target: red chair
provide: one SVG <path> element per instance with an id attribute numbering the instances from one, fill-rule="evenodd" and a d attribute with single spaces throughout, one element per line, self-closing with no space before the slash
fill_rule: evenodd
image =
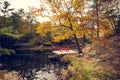
<path id="1" fill-rule="evenodd" d="M 70 46 L 68 45 L 65 47 L 58 46 L 57 49 L 59 51 L 60 51 L 64 50 L 68 52 L 70 50 Z"/>
<path id="2" fill-rule="evenodd" d="M 67 46 L 63 49 L 68 52 L 70 50 L 70 46 Z"/>
<path id="3" fill-rule="evenodd" d="M 58 51 L 62 51 L 64 49 L 60 46 L 58 46 L 57 49 Z"/>

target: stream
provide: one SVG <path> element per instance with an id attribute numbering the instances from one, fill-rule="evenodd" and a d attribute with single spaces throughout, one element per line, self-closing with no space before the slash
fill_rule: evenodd
<path id="1" fill-rule="evenodd" d="M 1 65 L 0 70 L 3 70 L 14 71 L 18 72 L 20 76 L 22 79 L 19 80 L 61 80 L 61 72 L 59 72 L 63 69 L 66 69 L 67 65 L 68 64 L 64 64 L 66 63 L 60 61 L 60 59 L 55 58 L 51 58 L 47 57 L 52 54 L 51 53 L 50 51 L 42 51 L 44 52 L 38 51 L 30 51 L 26 50 L 28 51 L 19 50 L 19 51 L 16 52 L 18 53 L 8 56 L 4 56 L 0 57 L 0 64 L 2 64 L 2 67 Z"/>

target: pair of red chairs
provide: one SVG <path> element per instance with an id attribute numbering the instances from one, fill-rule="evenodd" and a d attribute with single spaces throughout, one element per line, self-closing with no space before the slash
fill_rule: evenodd
<path id="1" fill-rule="evenodd" d="M 67 51 L 67 53 L 70 49 L 70 46 L 62 47 L 63 46 L 58 46 L 57 49 L 59 51 Z"/>

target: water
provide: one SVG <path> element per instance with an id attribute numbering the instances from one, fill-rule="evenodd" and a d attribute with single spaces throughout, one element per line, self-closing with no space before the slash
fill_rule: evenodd
<path id="1" fill-rule="evenodd" d="M 23 78 L 20 80 L 61 80 L 60 78 L 61 74 L 60 71 L 65 68 L 66 68 L 66 67 L 65 63 L 60 61 L 60 59 L 49 59 L 48 56 L 52 53 L 47 51 L 45 52 L 35 52 L 31 51 L 33 52 L 27 51 L 18 51 L 17 54 L 9 56 L 5 56 L 0 58 L 0 63 L 4 64 L 2 66 L 1 68 L 0 66 L 0 70 L 6 70 L 6 69 L 11 71 L 15 70 L 15 71 L 19 72 L 20 77 Z"/>

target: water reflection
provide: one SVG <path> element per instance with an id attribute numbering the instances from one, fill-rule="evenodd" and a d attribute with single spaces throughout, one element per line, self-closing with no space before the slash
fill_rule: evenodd
<path id="1" fill-rule="evenodd" d="M 57 76 L 54 72 L 53 70 L 48 71 L 50 72 L 39 70 L 40 71 L 36 72 L 35 78 L 37 78 L 33 80 L 56 80 L 59 79 L 55 76 Z"/>
<path id="2" fill-rule="evenodd" d="M 31 52 L 27 53 L 23 52 L 24 53 L 19 52 L 21 53 L 17 53 L 16 55 L 9 56 L 5 56 L 0 58 L 0 63 L 4 64 L 0 68 L 2 70 L 6 69 L 11 71 L 14 70 L 18 72 L 19 72 L 19 73 L 22 78 L 19 80 L 62 80 L 59 78 L 57 78 L 61 75 L 60 70 L 64 68 L 65 67 L 64 63 L 58 60 L 56 61 L 52 61 L 48 58 L 48 54 L 49 56 L 50 52 Z"/>

